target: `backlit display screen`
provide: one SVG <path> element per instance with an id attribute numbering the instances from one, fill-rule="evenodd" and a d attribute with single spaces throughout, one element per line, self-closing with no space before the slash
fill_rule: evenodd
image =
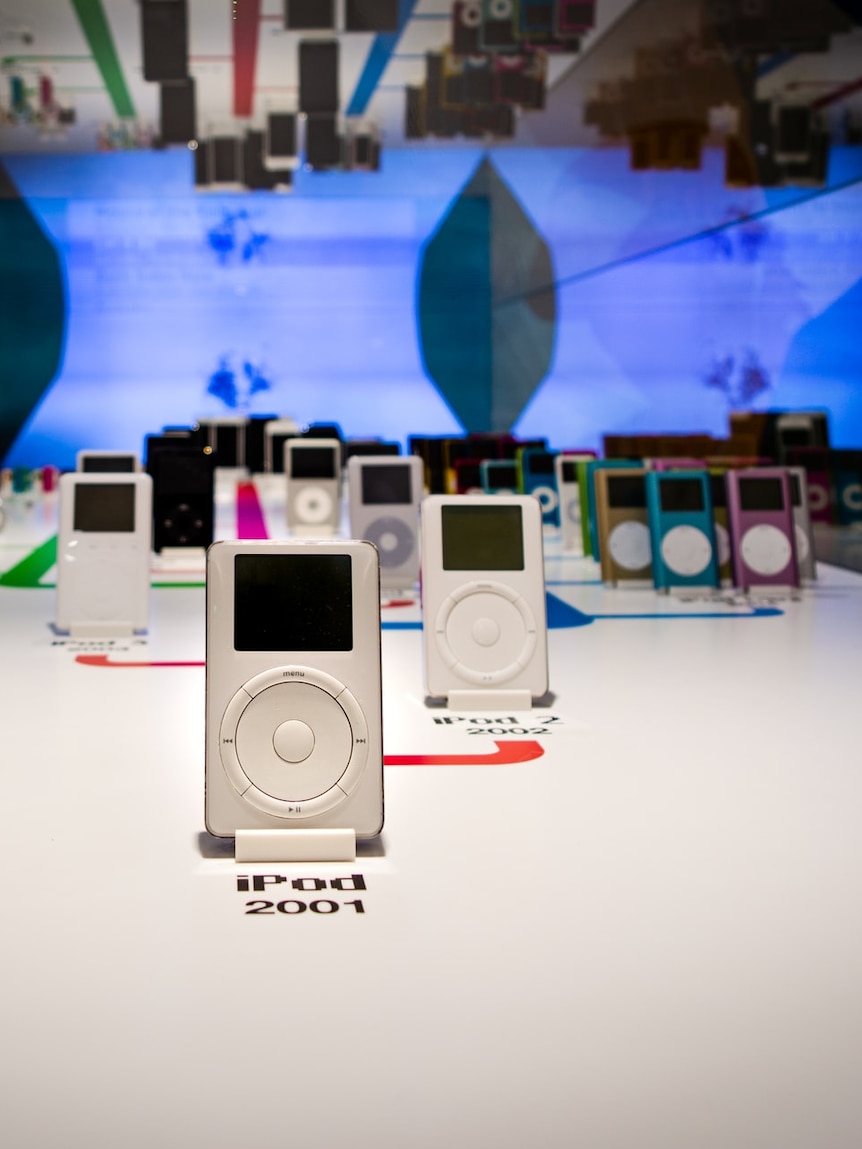
<path id="1" fill-rule="evenodd" d="M 80 483 L 75 486 L 73 521 L 73 530 L 85 532 L 104 532 L 129 533 L 135 531 L 135 483 Z"/>
<path id="2" fill-rule="evenodd" d="M 441 507 L 443 570 L 499 571 L 524 569 L 523 529 L 521 506 L 505 504 L 500 506 L 472 505 L 463 506 L 445 505 Z"/>
<path id="3" fill-rule="evenodd" d="M 361 469 L 362 493 L 362 502 L 367 505 L 398 504 L 411 504 L 412 497 L 409 465 L 382 465 L 366 464 Z"/>
<path id="4" fill-rule="evenodd" d="M 274 554 L 247 554 L 235 556 L 235 593 L 234 646 L 237 651 L 297 652 L 318 651 L 345 651 L 353 649 L 352 568 L 350 555 Z"/>
<path id="5" fill-rule="evenodd" d="M 297 447 L 289 451 L 290 467 L 290 477 L 296 479 L 332 479 L 336 477 L 336 449 L 331 447 L 310 447 Z"/>

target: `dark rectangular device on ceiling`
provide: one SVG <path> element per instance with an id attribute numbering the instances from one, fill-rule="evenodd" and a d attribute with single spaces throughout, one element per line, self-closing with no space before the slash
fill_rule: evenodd
<path id="1" fill-rule="evenodd" d="M 163 83 L 168 82 L 185 82 L 188 78 L 188 21 L 186 0 L 141 0 L 141 32 L 143 76 L 145 80 Z"/>
<path id="2" fill-rule="evenodd" d="M 339 59 L 338 40 L 306 40 L 299 43 L 299 110 L 308 114 L 325 113 L 334 113 L 338 111 L 339 103 L 338 66 Z"/>

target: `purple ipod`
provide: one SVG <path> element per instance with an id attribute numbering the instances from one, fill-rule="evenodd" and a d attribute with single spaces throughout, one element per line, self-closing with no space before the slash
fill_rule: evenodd
<path id="1" fill-rule="evenodd" d="M 800 586 L 789 475 L 785 468 L 771 468 L 731 470 L 726 473 L 728 522 L 731 539 L 734 585 L 744 589 L 763 586 Z"/>
<path id="2" fill-rule="evenodd" d="M 650 460 L 648 464 L 649 469 L 660 472 L 664 471 L 679 470 L 695 470 L 706 469 L 706 462 L 702 459 L 697 459 L 686 457 L 657 457 Z"/>

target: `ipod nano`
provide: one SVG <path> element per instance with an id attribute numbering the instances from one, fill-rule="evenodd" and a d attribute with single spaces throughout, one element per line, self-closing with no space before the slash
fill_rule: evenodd
<path id="1" fill-rule="evenodd" d="M 338 439 L 296 438 L 286 440 L 284 462 L 287 484 L 287 523 L 289 530 L 295 533 L 332 534 L 340 523 L 341 444 Z"/>
<path id="2" fill-rule="evenodd" d="M 530 494 L 539 500 L 542 510 L 542 521 L 545 526 L 560 527 L 559 497 L 556 484 L 555 460 L 556 452 L 538 449 L 525 449 L 518 452 L 517 458 L 520 475 L 520 490 L 525 494 Z"/>
<path id="3" fill-rule="evenodd" d="M 379 565 L 376 548 L 364 541 L 298 540 L 291 542 L 229 541 L 213 543 L 207 554 L 206 718 L 205 815 L 208 832 L 219 837 L 233 837 L 239 829 L 352 828 L 358 838 L 376 837 L 383 825 L 383 799 Z"/>
<path id="4" fill-rule="evenodd" d="M 149 616 L 152 515 L 152 482 L 148 474 L 95 473 L 71 472 L 62 476 L 59 485 L 59 527 L 57 549 L 57 629 L 75 634 L 119 634 L 147 630 Z"/>
<path id="5" fill-rule="evenodd" d="M 810 582 L 816 579 L 816 564 L 813 532 L 809 504 L 809 497 L 806 470 L 802 467 L 794 466 L 788 468 L 797 557 L 798 570 L 801 581 Z"/>
<path id="6" fill-rule="evenodd" d="M 547 630 L 545 604 L 541 507 L 533 496 L 478 495 L 474 496 L 428 496 L 421 504 L 423 628 L 426 690 L 432 697 L 444 697 L 455 691 L 507 689 L 527 691 L 536 699 L 548 690 Z"/>
<path id="7" fill-rule="evenodd" d="M 606 468 L 597 469 L 594 474 L 598 547 L 602 581 L 612 585 L 622 581 L 640 583 L 652 583 L 652 550 L 646 499 L 645 477 L 647 472 L 642 468 Z"/>
<path id="8" fill-rule="evenodd" d="M 347 472 L 349 499 L 350 533 L 352 537 L 372 542 L 379 552 L 381 585 L 385 587 L 411 587 L 419 578 L 419 507 L 423 494 L 424 467 L 419 456 L 352 456 L 348 461 Z"/>
<path id="9" fill-rule="evenodd" d="M 95 450 L 85 449 L 77 452 L 76 459 L 76 471 L 87 473 L 135 473 L 141 470 L 140 458 L 134 453 L 105 450 Z"/>
<path id="10" fill-rule="evenodd" d="M 799 586 L 799 581 L 789 476 L 785 468 L 760 468 L 745 470 L 731 470 L 726 473 L 729 524 L 731 537 L 735 586 L 745 589 L 762 586 Z"/>
<path id="11" fill-rule="evenodd" d="M 485 494 L 504 494 L 511 495 L 519 493 L 518 488 L 518 470 L 516 462 L 512 460 L 501 459 L 499 460 L 483 460 L 480 465 L 480 472 L 482 489 Z"/>
<path id="12" fill-rule="evenodd" d="M 666 591 L 676 587 L 719 587 L 719 577 L 708 474 L 705 470 L 649 471 L 645 477 L 650 532 L 654 586 Z"/>

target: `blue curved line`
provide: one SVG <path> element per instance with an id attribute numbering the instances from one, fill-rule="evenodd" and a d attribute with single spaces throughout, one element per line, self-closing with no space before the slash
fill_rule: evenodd
<path id="1" fill-rule="evenodd" d="M 364 66 L 346 110 L 346 116 L 359 116 L 364 114 L 378 84 L 393 54 L 406 25 L 410 20 L 419 0 L 400 0 L 399 9 L 399 27 L 397 32 L 381 33 L 376 35 L 370 49 Z"/>

